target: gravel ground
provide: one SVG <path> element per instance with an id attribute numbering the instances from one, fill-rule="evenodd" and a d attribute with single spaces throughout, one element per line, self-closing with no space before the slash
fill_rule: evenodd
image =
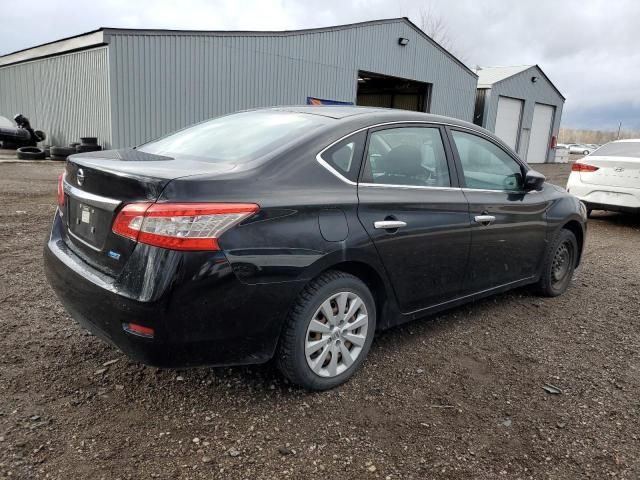
<path id="1" fill-rule="evenodd" d="M 0 166 L 0 432 L 0 478 L 47 478 L 296 479 L 345 477 L 363 479 L 480 478 L 640 478 L 640 318 L 640 219 L 614 214 L 596 214 L 590 222 L 584 264 L 569 292 L 557 299 L 543 299 L 518 290 L 378 334 L 365 367 L 348 384 L 327 393 L 310 394 L 285 384 L 271 365 L 243 368 L 170 371 L 141 366 L 80 329 L 66 314 L 44 280 L 41 253 L 55 207 L 56 178 L 61 165 L 4 164 Z M 568 165 L 546 165 L 538 168 L 556 183 L 565 184 Z M 561 388 L 561 394 L 549 394 L 542 388 L 547 383 Z"/>

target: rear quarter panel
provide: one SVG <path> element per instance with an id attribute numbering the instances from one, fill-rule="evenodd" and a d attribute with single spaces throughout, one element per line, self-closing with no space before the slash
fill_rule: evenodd
<path id="1" fill-rule="evenodd" d="M 209 202 L 213 201 L 255 203 L 261 207 L 257 214 L 224 234 L 219 241 L 235 273 L 242 282 L 252 284 L 308 280 L 337 263 L 349 261 L 365 262 L 377 271 L 383 272 L 377 254 L 357 217 L 358 196 L 356 186 L 342 181 L 318 163 L 315 154 L 341 134 L 334 134 L 296 148 L 252 171 L 212 177 L 203 176 L 175 179 L 165 189 L 160 200 L 171 201 Z"/>

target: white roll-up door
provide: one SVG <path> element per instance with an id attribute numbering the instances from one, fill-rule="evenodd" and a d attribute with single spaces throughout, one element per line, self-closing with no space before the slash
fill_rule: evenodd
<path id="1" fill-rule="evenodd" d="M 498 104 L 495 128 L 495 134 L 507 144 L 515 150 L 516 148 L 521 118 L 523 101 L 518 99 L 500 96 L 498 100 Z"/>
<path id="2" fill-rule="evenodd" d="M 535 103 L 528 150 L 526 159 L 528 163 L 546 163 L 550 146 L 550 142 L 551 130 L 554 112 L 555 107 L 547 105 Z"/>

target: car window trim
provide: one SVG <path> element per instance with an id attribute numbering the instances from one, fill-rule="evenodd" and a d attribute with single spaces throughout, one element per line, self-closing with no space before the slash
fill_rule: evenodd
<path id="1" fill-rule="evenodd" d="M 453 128 L 472 133 L 487 139 L 498 146 L 489 134 L 478 131 L 474 128 L 454 124 L 445 122 L 441 122 L 414 120 L 403 120 L 399 121 L 383 122 L 362 127 L 347 133 L 323 148 L 316 155 L 316 160 L 320 165 L 346 184 L 357 186 L 359 182 L 355 182 L 345 177 L 322 158 L 322 154 L 339 142 L 353 135 L 366 130 L 370 130 L 389 125 L 411 124 L 428 125 L 444 128 L 446 135 L 443 139 L 446 154 L 452 156 L 446 160 L 452 165 L 450 158 L 453 162 L 453 166 L 456 176 L 450 180 L 458 180 L 458 187 L 419 187 L 422 188 L 460 188 L 465 189 L 459 181 L 459 169 L 457 151 L 452 148 L 449 128 Z M 519 159 L 507 152 L 513 158 L 525 168 L 525 172 L 531 168 Z M 367 142 L 363 155 L 367 153 L 369 132 L 367 132 Z M 503 190 L 494 190 L 500 192 L 508 192 Z M 396 186 L 390 186 L 392 189 Z"/>
<path id="2" fill-rule="evenodd" d="M 356 135 L 361 132 L 367 130 L 368 126 L 351 132 L 336 140 L 322 149 L 316 156 L 316 161 L 322 166 L 335 176 L 344 182 L 350 185 L 357 185 L 357 183 L 351 180 L 346 177 L 323 158 L 323 154 L 338 144 L 352 136 Z M 357 178 L 359 177 L 360 171 Z"/>
<path id="3" fill-rule="evenodd" d="M 316 155 L 316 159 L 319 163 L 333 174 L 350 185 L 357 185 L 357 182 L 352 181 L 336 168 L 323 158 L 323 154 L 330 150 L 337 145 L 348 140 L 351 136 L 356 136 L 368 128 L 363 129 L 359 129 L 348 134 L 340 138 L 324 148 Z M 363 140 L 362 150 L 360 153 L 360 158 L 356 155 L 357 151 L 357 143 L 359 142 L 354 141 L 354 153 L 350 162 L 360 162 L 354 176 L 356 180 L 359 178 L 362 167 L 362 162 L 368 137 L 366 134 Z"/>
<path id="4" fill-rule="evenodd" d="M 474 192 L 482 192 L 503 193 L 517 195 L 521 195 L 533 193 L 539 193 L 535 191 L 517 190 L 489 189 L 478 189 L 467 187 L 463 169 L 458 150 L 451 131 L 459 131 L 475 135 L 488 141 L 498 148 L 511 158 L 521 167 L 523 175 L 523 181 L 526 176 L 526 174 L 531 168 L 519 158 L 506 149 L 488 135 L 483 134 L 474 130 L 454 125 L 447 125 L 446 130 L 449 141 L 453 154 L 455 163 L 458 171 L 460 184 L 463 191 Z"/>
<path id="5" fill-rule="evenodd" d="M 450 187 L 428 186 L 400 185 L 398 184 L 382 184 L 363 182 L 361 182 L 357 185 L 361 187 L 385 188 L 408 189 L 432 190 L 453 191 L 458 191 L 463 189 L 460 187 Z"/>

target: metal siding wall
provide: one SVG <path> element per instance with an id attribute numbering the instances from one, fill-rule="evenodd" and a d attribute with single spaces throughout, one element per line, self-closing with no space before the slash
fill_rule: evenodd
<path id="1" fill-rule="evenodd" d="M 0 115 L 11 118 L 18 113 L 22 113 L 28 118 L 35 129 L 43 130 L 47 135 L 46 144 L 57 145 L 66 145 L 72 141 L 78 141 L 79 136 L 97 136 L 102 145 L 108 148 L 111 144 L 111 122 L 109 96 L 109 83 L 107 46 L 94 49 L 72 53 L 0 68 Z"/>
<path id="2" fill-rule="evenodd" d="M 564 102 L 562 98 L 535 66 L 512 77 L 493 85 L 487 98 L 487 114 L 485 118 L 485 128 L 493 132 L 495 128 L 498 100 L 501 95 L 525 100 L 520 135 L 522 135 L 522 130 L 531 128 L 535 103 L 540 103 L 555 106 L 555 111 L 552 128 L 552 135 L 558 136 Z M 526 157 L 528 141 L 520 141 L 518 153 L 524 158 Z M 531 82 L 531 76 L 537 76 L 539 80 L 535 83 Z M 551 150 L 546 161 L 550 161 L 553 154 Z"/>
<path id="3" fill-rule="evenodd" d="M 139 34 L 115 33 L 110 38 L 112 105 L 114 128 L 114 146 L 129 146 L 141 143 L 188 125 L 219 115 L 243 109 L 277 105 L 304 104 L 308 96 L 344 101 L 355 101 L 357 89 L 357 71 L 362 70 L 432 83 L 431 112 L 472 121 L 477 78 L 402 22 L 294 35 L 244 36 L 215 36 L 211 34 Z M 405 47 L 398 46 L 398 37 L 410 38 L 410 44 Z"/>

